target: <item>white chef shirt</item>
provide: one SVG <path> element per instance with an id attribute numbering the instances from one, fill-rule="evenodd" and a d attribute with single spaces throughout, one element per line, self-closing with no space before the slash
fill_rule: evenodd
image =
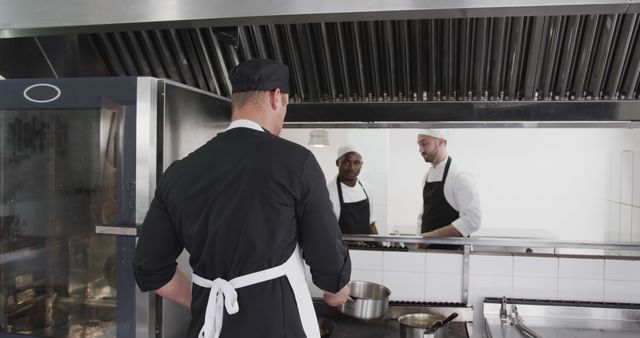
<path id="1" fill-rule="evenodd" d="M 353 203 L 361 201 L 369 197 L 370 215 L 370 220 L 369 224 L 375 223 L 375 218 L 373 212 L 373 203 L 371 198 L 370 189 L 366 183 L 359 179 L 360 183 L 364 186 L 364 191 L 361 185 L 357 183 L 354 187 L 351 187 L 342 183 L 341 184 L 343 199 L 344 203 Z M 336 178 L 329 182 L 327 186 L 335 215 L 339 221 L 341 209 L 336 181 L 337 181 L 337 175 Z M 366 189 L 367 194 L 364 193 Z"/>
<path id="2" fill-rule="evenodd" d="M 469 172 L 463 171 L 458 167 L 455 160 L 452 160 L 444 186 L 444 195 L 446 200 L 455 210 L 459 212 L 459 218 L 453 221 L 452 225 L 465 237 L 476 231 L 480 228 L 482 215 L 479 194 L 473 175 Z M 425 182 L 438 182 L 442 180 L 448 157 L 434 167 L 429 168 L 425 177 Z M 422 211 L 418 219 L 421 221 Z"/>
<path id="3" fill-rule="evenodd" d="M 253 129 L 259 131 L 264 131 L 264 129 L 257 123 L 253 121 L 245 119 L 239 119 L 230 123 L 228 127 L 224 130 L 227 131 L 236 128 L 240 127 Z"/>

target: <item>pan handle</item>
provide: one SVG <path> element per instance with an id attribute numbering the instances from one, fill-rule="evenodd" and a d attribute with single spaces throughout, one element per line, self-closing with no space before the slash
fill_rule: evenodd
<path id="1" fill-rule="evenodd" d="M 442 320 L 435 321 L 430 327 L 426 329 L 424 333 L 426 338 L 427 333 L 432 335 L 439 329 L 447 324 L 454 319 L 458 317 L 458 313 L 453 313 L 450 315 Z"/>

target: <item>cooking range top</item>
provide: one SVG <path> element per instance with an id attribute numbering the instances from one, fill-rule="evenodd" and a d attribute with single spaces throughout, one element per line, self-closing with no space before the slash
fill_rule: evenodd
<path id="1" fill-rule="evenodd" d="M 397 315 L 401 315 L 405 310 L 413 312 L 420 312 L 430 310 L 429 305 L 434 303 L 414 302 L 397 302 L 391 301 L 389 304 L 389 318 L 385 318 L 369 321 L 364 321 L 348 317 L 340 313 L 334 308 L 328 306 L 320 300 L 314 300 L 314 305 L 318 316 L 327 318 L 335 323 L 335 328 L 330 336 L 332 338 L 341 338 L 345 337 L 354 338 L 400 338 L 400 325 L 396 319 Z M 444 337 L 459 338 L 465 338 L 469 337 L 466 327 L 466 321 L 454 321 L 441 330 L 445 333 Z M 436 303 L 440 305 L 452 305 L 448 309 L 464 305 L 457 303 Z M 408 307 L 403 307 L 406 305 L 411 305 Z M 462 318 L 466 318 L 464 314 Z"/>
<path id="2" fill-rule="evenodd" d="M 406 252 L 410 250 L 407 246 L 396 243 L 388 243 L 382 244 L 375 242 L 355 242 L 350 241 L 346 242 L 348 249 L 366 250 L 373 250 L 396 251 L 402 251 Z"/>

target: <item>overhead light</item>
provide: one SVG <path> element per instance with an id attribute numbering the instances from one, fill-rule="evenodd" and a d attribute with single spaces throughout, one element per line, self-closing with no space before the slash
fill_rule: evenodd
<path id="1" fill-rule="evenodd" d="M 323 129 L 315 129 L 310 132 L 310 136 L 308 144 L 309 146 L 318 147 L 325 147 L 331 145 L 329 144 L 328 135 L 328 131 L 327 131 Z"/>
<path id="2" fill-rule="evenodd" d="M 4 80 L 5 79 L 1 74 L 0 76 L 0 80 Z"/>

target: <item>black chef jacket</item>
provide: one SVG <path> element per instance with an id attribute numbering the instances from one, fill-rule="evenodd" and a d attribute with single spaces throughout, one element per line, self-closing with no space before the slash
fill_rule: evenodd
<path id="1" fill-rule="evenodd" d="M 220 277 L 227 280 L 282 264 L 290 257 L 298 242 L 301 246 L 306 263 L 310 266 L 314 284 L 327 291 L 336 292 L 349 282 L 351 267 L 348 251 L 342 242 L 339 228 L 332 210 L 323 173 L 312 153 L 303 147 L 268 133 L 246 128 L 234 128 L 220 134 L 182 160 L 174 162 L 162 176 L 144 222 L 134 261 L 135 278 L 142 291 L 156 290 L 168 282 L 175 273 L 176 259 L 185 247 L 190 254 L 190 264 L 196 274 L 210 280 Z M 238 289 L 239 313 L 230 316 L 225 310 L 221 337 L 305 337 L 291 288 L 285 276 L 272 280 Z M 188 336 L 195 338 L 203 324 L 209 289 L 193 285 L 191 315 Z"/>

